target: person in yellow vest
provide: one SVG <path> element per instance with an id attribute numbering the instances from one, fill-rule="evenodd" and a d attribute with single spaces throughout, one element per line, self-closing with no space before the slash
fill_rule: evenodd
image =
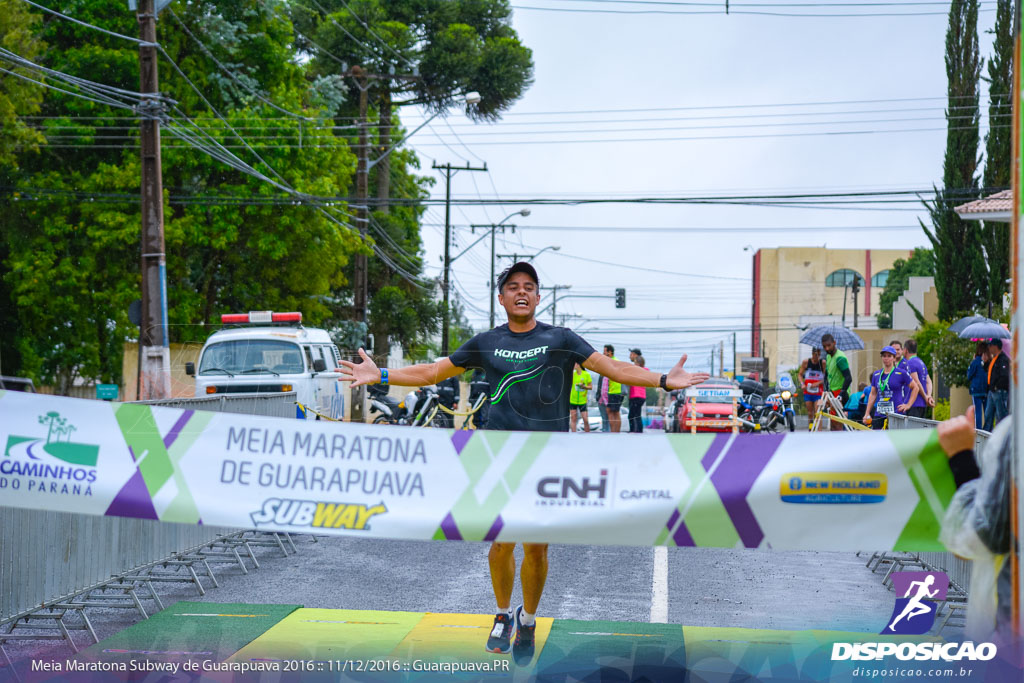
<path id="1" fill-rule="evenodd" d="M 587 398 L 588 392 L 592 387 L 591 374 L 582 368 L 580 364 L 576 362 L 573 372 L 573 384 L 570 399 L 570 431 L 577 431 L 577 420 L 580 415 L 583 419 L 583 431 L 590 432 L 587 410 Z"/>
<path id="2" fill-rule="evenodd" d="M 621 416 L 620 411 L 623 400 L 622 385 L 609 377 L 602 377 L 599 384 L 600 388 L 598 402 L 606 407 L 608 425 L 611 432 L 618 433 L 621 429 Z M 617 360 L 614 355 L 614 346 L 606 344 L 603 349 L 603 355 L 613 360 Z"/>

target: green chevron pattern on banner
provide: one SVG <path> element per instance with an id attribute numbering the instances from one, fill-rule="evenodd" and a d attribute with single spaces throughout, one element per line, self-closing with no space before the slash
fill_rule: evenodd
<path id="1" fill-rule="evenodd" d="M 897 546 L 913 545 L 923 550 L 926 545 L 930 551 L 941 551 L 945 548 L 938 540 L 943 514 L 955 492 L 955 484 L 945 456 L 938 447 L 937 433 L 932 432 L 923 454 L 919 443 L 909 437 L 911 432 L 887 432 L 907 470 L 920 499 L 897 541 Z"/>

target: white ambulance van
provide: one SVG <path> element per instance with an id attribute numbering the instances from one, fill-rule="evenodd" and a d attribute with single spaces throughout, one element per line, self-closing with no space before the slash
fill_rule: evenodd
<path id="1" fill-rule="evenodd" d="M 215 332 L 209 337 L 202 348 L 197 367 L 193 362 L 186 363 L 186 374 L 196 377 L 195 396 L 202 397 L 247 393 L 271 394 L 295 391 L 297 403 L 313 411 L 296 407 L 296 417 L 316 420 L 316 412 L 334 419 L 342 419 L 344 414 L 344 398 L 342 384 L 333 369 L 340 365 L 341 355 L 325 330 L 303 327 L 301 312 L 256 311 L 247 313 L 221 315 L 221 322 L 226 325 L 238 325 Z"/>

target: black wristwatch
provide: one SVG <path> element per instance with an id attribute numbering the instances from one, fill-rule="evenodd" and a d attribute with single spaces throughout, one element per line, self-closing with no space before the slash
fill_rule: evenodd
<path id="1" fill-rule="evenodd" d="M 667 374 L 662 374 L 659 382 L 660 386 L 662 389 L 667 391 L 669 390 L 667 386 Z"/>

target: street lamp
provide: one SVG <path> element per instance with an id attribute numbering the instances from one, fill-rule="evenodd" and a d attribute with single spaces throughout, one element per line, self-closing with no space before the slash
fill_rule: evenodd
<path id="1" fill-rule="evenodd" d="M 522 257 L 528 261 L 533 260 L 546 251 L 550 250 L 555 251 L 560 251 L 560 246 L 556 245 L 553 245 L 545 247 L 535 254 L 531 255 L 527 255 L 515 253 L 511 254 L 498 254 L 497 258 L 511 258 L 515 263 Z"/>
<path id="2" fill-rule="evenodd" d="M 480 237 L 468 246 L 460 253 L 448 261 L 447 266 L 466 253 L 474 246 L 485 238 L 489 233 L 491 238 L 491 268 L 490 287 L 494 287 L 495 273 L 495 233 L 497 228 L 511 227 L 514 233 L 516 225 L 505 225 L 507 221 L 517 215 L 525 217 L 531 214 L 530 209 L 525 208 L 510 214 L 497 223 L 487 224 L 474 224 L 469 226 L 475 230 L 477 228 L 486 228 L 488 232 L 484 232 Z M 494 304 L 495 296 L 493 292 L 490 293 L 490 327 L 494 328 L 495 311 Z"/>

